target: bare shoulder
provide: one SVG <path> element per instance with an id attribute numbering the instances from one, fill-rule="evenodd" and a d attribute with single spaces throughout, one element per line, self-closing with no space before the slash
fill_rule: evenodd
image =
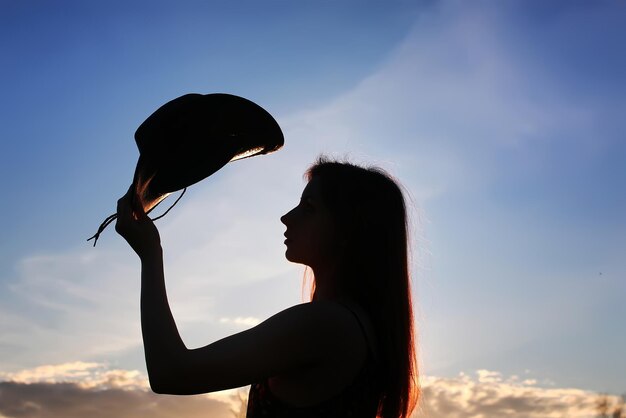
<path id="1" fill-rule="evenodd" d="M 350 356 L 356 355 L 357 358 L 362 358 L 367 352 L 368 340 L 373 340 L 373 333 L 371 324 L 367 315 L 358 305 L 343 302 L 341 303 L 333 301 L 316 301 L 308 304 L 311 311 L 315 311 L 318 318 L 314 325 L 322 328 L 318 331 L 323 335 L 331 328 L 334 335 L 326 335 L 333 347 L 328 353 L 337 358 L 345 358 L 346 354 Z M 363 327 L 367 335 L 367 339 L 363 334 Z"/>
<path id="2" fill-rule="evenodd" d="M 345 333 L 355 329 L 355 319 L 353 314 L 346 307 L 339 303 L 331 301 L 317 301 L 295 305 L 280 312 L 268 319 L 269 323 L 278 322 L 296 322 L 305 327 L 309 333 L 318 335 L 320 337 L 328 337 L 345 335 Z"/>
<path id="3" fill-rule="evenodd" d="M 280 312 L 268 320 L 268 323 L 282 322 L 286 324 L 290 322 L 299 323 L 306 331 L 310 339 L 315 341 L 316 350 L 320 355 L 322 360 L 330 358 L 344 357 L 346 352 L 354 354 L 355 350 L 361 347 L 365 348 L 363 334 L 355 316 L 344 304 L 332 301 L 316 301 L 295 305 Z"/>

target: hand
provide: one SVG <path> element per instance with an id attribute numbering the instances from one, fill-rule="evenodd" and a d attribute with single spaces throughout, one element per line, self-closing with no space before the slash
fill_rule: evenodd
<path id="1" fill-rule="evenodd" d="M 126 194 L 117 201 L 117 219 L 115 227 L 116 231 L 125 239 L 142 260 L 160 250 L 160 238 L 158 230 L 151 219 L 145 213 L 141 204 L 133 205 L 133 202 L 141 202 L 136 193 L 132 185 Z"/>

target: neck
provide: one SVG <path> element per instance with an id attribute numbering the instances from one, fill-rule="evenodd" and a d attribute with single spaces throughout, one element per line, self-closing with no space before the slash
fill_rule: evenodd
<path id="1" fill-rule="evenodd" d="M 338 279 L 336 269 L 331 267 L 325 269 L 317 267 L 319 268 L 312 269 L 315 280 L 315 296 L 314 301 L 324 301 L 328 300 L 337 302 L 346 301 L 346 297 L 338 292 L 335 284 Z"/>
<path id="2" fill-rule="evenodd" d="M 321 266 L 316 266 L 315 268 L 311 267 L 315 280 L 315 301 L 326 300 L 332 300 L 336 299 L 336 295 L 332 285 L 334 280 L 334 273 L 333 269 L 328 266 L 323 267 Z"/>

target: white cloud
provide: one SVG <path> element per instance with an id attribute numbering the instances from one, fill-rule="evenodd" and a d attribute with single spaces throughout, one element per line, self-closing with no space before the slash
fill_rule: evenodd
<path id="1" fill-rule="evenodd" d="M 142 393 L 150 392 L 149 382 L 146 375 L 137 370 L 115 369 L 103 363 L 77 361 L 66 363 L 43 365 L 10 373 L 6 372 L 0 372 L 0 381 L 23 385 L 44 385 L 53 394 L 52 388 L 56 385 L 68 385 L 69 390 L 76 394 L 94 391 L 109 391 L 113 394 L 120 390 L 129 392 Z M 239 407 L 241 394 L 246 393 L 249 387 L 221 391 L 197 396 L 211 401 L 217 401 L 233 408 Z M 180 407 L 185 406 L 185 397 L 181 397 Z M 37 406 L 37 401 L 23 400 Z M 3 404 L 1 390 L 0 392 L 0 408 Z M 140 397 L 152 397 L 155 395 L 147 394 Z M 17 390 L 26 392 L 17 385 Z"/>
<path id="2" fill-rule="evenodd" d="M 220 417 L 230 416 L 228 410 L 235 411 L 245 408 L 248 387 L 199 396 L 178 396 L 154 395 L 148 391 L 146 379 L 139 371 L 111 369 L 102 364 L 94 363 L 75 362 L 42 366 L 9 374 L 0 374 L 2 389 L 0 393 L 0 413 L 10 414 L 14 409 L 46 411 L 45 417 L 68 417 L 80 416 L 79 412 L 86 402 L 97 411 L 113 402 L 116 406 L 116 416 L 123 418 L 136 416 L 138 410 L 158 410 L 161 416 L 195 417 L 202 414 Z M 597 416 L 599 402 L 604 398 L 609 414 L 624 403 L 618 396 L 602 396 L 592 392 L 571 388 L 548 388 L 536 386 L 528 382 L 519 382 L 517 375 L 506 378 L 499 372 L 479 369 L 473 377 L 463 373 L 453 378 L 421 376 L 422 394 L 418 409 L 414 412 L 413 417 L 483 418 L 488 417 L 537 418 L 561 417 L 586 418 Z M 64 402 L 59 402 L 61 395 Z"/>
<path id="3" fill-rule="evenodd" d="M 463 373 L 454 378 L 446 378 L 427 376 L 422 378 L 423 391 L 420 406 L 415 416 L 433 418 L 445 417 L 454 418 L 504 417 L 529 418 L 568 417 L 579 418 L 589 418 L 597 416 L 597 403 L 600 398 L 600 394 L 573 388 L 548 388 L 535 386 L 533 382 L 519 382 L 517 377 L 504 378 L 501 373 L 487 370 L 477 370 L 475 378 Z M 608 396 L 609 408 L 615 408 L 622 401 L 616 396 Z"/>
<path id="4" fill-rule="evenodd" d="M 41 383 L 25 384 L 13 382 L 0 382 L 0 416 L 14 417 L 63 418 L 106 418 L 110 417 L 129 418 L 142 418 L 148 416 L 158 418 L 182 417 L 189 418 L 202 418 L 208 416 L 218 418 L 232 418 L 233 408 L 239 406 L 235 399 L 231 402 L 227 402 L 202 396 L 190 396 L 186 397 L 159 395 L 144 390 L 123 390 L 106 388 L 92 389 L 83 388 L 73 383 Z"/>
<path id="5" fill-rule="evenodd" d="M 109 369 L 105 364 L 90 362 L 77 361 L 68 363 L 45 365 L 10 373 L 6 372 L 0 372 L 0 379 L 17 383 L 23 383 L 27 384 L 38 383 L 74 383 L 82 389 L 100 389 L 147 390 L 149 386 L 147 379 L 142 373 L 136 370 Z"/>

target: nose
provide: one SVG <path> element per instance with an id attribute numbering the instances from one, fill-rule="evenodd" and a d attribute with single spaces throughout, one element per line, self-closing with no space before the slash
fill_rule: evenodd
<path id="1" fill-rule="evenodd" d="M 292 211 L 293 213 L 293 209 L 282 216 L 281 215 L 280 221 L 286 226 L 288 226 L 289 221 L 290 222 Z"/>

